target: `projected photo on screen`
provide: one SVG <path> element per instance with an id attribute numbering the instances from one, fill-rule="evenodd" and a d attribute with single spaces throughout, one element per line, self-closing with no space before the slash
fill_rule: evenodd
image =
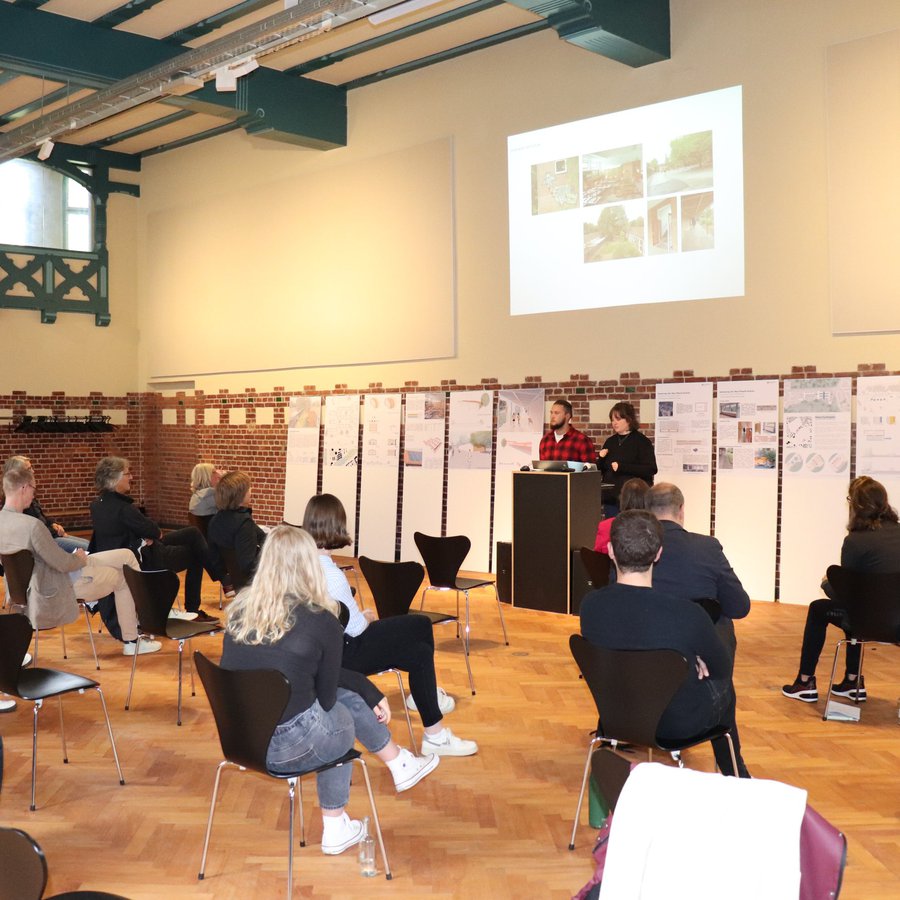
<path id="1" fill-rule="evenodd" d="M 739 86 L 513 136 L 508 139 L 511 311 L 513 315 L 683 300 L 744 296 L 742 122 L 742 92 Z"/>

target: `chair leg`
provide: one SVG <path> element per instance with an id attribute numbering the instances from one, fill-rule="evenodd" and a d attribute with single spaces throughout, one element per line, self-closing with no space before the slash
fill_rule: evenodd
<path id="1" fill-rule="evenodd" d="M 178 640 L 178 688 L 177 711 L 177 725 L 181 727 L 182 721 L 181 711 L 182 709 L 182 687 L 183 665 L 183 656 L 184 640 Z"/>
<path id="2" fill-rule="evenodd" d="M 464 644 L 465 656 L 472 696 L 476 694 L 472 672 L 470 662 L 470 604 L 468 591 L 464 591 L 466 610 L 464 636 Z M 458 606 L 458 592 L 457 594 L 457 608 Z M 457 622 L 458 620 L 458 607 L 457 609 Z"/>
<path id="3" fill-rule="evenodd" d="M 294 841 L 295 798 L 297 778 L 288 778 L 289 794 L 289 838 L 288 861 L 287 900 L 292 900 Z"/>
<path id="4" fill-rule="evenodd" d="M 132 669 L 125 704 L 125 711 L 129 710 L 132 693 L 133 684 L 136 670 L 137 661 L 139 654 L 138 652 L 140 643 L 142 636 L 139 630 L 137 640 L 137 645 L 133 656 Z"/>
<path id="5" fill-rule="evenodd" d="M 502 606 L 496 586 L 494 583 L 493 586 L 503 633 L 505 645 L 509 647 L 509 642 L 502 610 Z"/>
<path id="6" fill-rule="evenodd" d="M 107 707 L 101 687 L 98 684 L 95 689 L 100 699 L 101 705 L 105 720 L 116 767 L 119 778 L 119 784 L 124 786 L 125 782 L 118 755 Z"/>
<path id="7" fill-rule="evenodd" d="M 65 736 L 63 710 L 62 703 L 62 695 L 58 695 L 58 708 L 60 723 L 60 732 L 63 754 L 63 763 L 68 765 L 67 745 Z"/>
<path id="8" fill-rule="evenodd" d="M 838 658 L 841 646 L 846 643 L 846 639 L 840 639 L 837 644 L 835 652 L 831 674 L 829 681 L 829 687 L 822 717 L 826 722 L 828 718 L 828 708 L 832 694 L 832 689 L 837 668 Z"/>
<path id="9" fill-rule="evenodd" d="M 580 817 L 585 792 L 588 781 L 591 760 L 596 744 L 601 742 L 601 738 L 595 737 L 591 739 L 588 749 L 580 790 L 573 823 L 573 828 L 568 848 L 571 852 L 575 847 L 575 837 Z"/>
<path id="10" fill-rule="evenodd" d="M 39 638 L 40 632 L 38 629 L 34 629 L 34 650 L 32 662 L 32 667 L 37 667 L 38 662 L 39 644 Z"/>
<path id="11" fill-rule="evenodd" d="M 99 660 L 97 654 L 88 609 L 86 604 L 82 604 L 86 623 L 87 631 L 89 638 L 93 656 L 94 657 L 96 669 L 99 670 L 100 668 Z"/>
<path id="12" fill-rule="evenodd" d="M 865 641 L 860 641 L 860 652 L 859 671 L 857 674 L 857 682 L 856 680 L 857 689 L 854 695 L 854 703 L 859 704 L 859 699 L 858 692 L 861 681 L 863 668 L 865 649 Z"/>
<path id="13" fill-rule="evenodd" d="M 38 714 L 43 702 L 41 699 L 34 702 L 33 719 L 33 743 L 32 766 L 31 798 L 30 811 L 36 811 L 36 767 L 37 745 L 38 723 Z"/>
<path id="14" fill-rule="evenodd" d="M 418 755 L 417 743 L 414 734 L 408 707 L 406 702 L 406 698 L 401 674 L 399 670 L 394 670 L 398 680 L 398 685 L 400 692 L 401 701 L 403 706 L 409 733 L 411 750 L 414 755 Z"/>
<path id="15" fill-rule="evenodd" d="M 205 869 L 213 821 L 222 770 L 226 767 L 233 764 L 224 759 L 217 767 L 209 813 L 202 854 L 200 870 L 198 874 L 198 880 L 203 880 L 205 876 Z"/>
<path id="16" fill-rule="evenodd" d="M 374 824 L 377 838 L 385 870 L 385 876 L 386 880 L 392 880 L 392 875 L 390 869 L 382 834 L 377 809 L 371 787 L 367 766 L 365 761 L 362 757 L 358 757 L 355 762 L 359 763 L 362 769 Z"/>
<path id="17" fill-rule="evenodd" d="M 302 784 L 302 779 L 298 778 L 297 782 L 298 796 L 298 802 L 300 826 L 300 846 L 301 848 L 306 846 L 305 828 L 305 822 L 303 805 Z"/>
<path id="18" fill-rule="evenodd" d="M 63 656 L 64 659 L 68 659 L 66 646 L 65 631 L 65 626 L 60 626 L 61 633 L 61 637 Z"/>

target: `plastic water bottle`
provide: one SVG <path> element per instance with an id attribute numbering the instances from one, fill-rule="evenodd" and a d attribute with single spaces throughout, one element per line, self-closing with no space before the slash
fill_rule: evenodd
<path id="1" fill-rule="evenodd" d="M 375 856 L 375 842 L 369 831 L 369 818 L 365 817 L 363 821 L 363 835 L 358 846 L 358 857 L 360 869 L 360 874 L 364 877 L 373 877 L 376 875 Z"/>

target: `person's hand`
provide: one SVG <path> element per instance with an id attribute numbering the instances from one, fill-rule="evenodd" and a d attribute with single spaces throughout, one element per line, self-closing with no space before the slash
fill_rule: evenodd
<path id="1" fill-rule="evenodd" d="M 88 555 L 84 549 L 78 548 L 74 550 L 74 554 L 78 559 L 82 560 L 86 560 Z"/>
<path id="2" fill-rule="evenodd" d="M 611 468 L 613 472 L 617 472 L 619 467 L 619 466 L 618 462 L 615 462 L 611 463 Z"/>
<path id="3" fill-rule="evenodd" d="M 65 537 L 66 535 L 65 528 L 64 530 L 63 526 L 57 523 L 53 523 L 51 527 L 55 534 L 59 537 Z"/>
<path id="4" fill-rule="evenodd" d="M 599 458 L 604 458 L 608 455 L 609 451 L 607 448 L 605 448 L 600 450 L 597 454 Z"/>
<path id="5" fill-rule="evenodd" d="M 389 724 L 391 717 L 391 712 L 387 698 L 385 697 L 372 709 L 378 722 L 385 725 Z"/>
<path id="6" fill-rule="evenodd" d="M 367 609 L 362 610 L 362 614 L 367 623 L 371 623 L 377 619 L 377 613 L 373 610 Z"/>
<path id="7" fill-rule="evenodd" d="M 696 669 L 699 681 L 709 677 L 709 671 L 707 666 L 703 660 L 698 656 L 696 659 Z"/>

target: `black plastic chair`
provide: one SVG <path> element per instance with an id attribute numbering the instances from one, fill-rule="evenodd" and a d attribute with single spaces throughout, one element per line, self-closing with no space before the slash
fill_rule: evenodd
<path id="1" fill-rule="evenodd" d="M 48 875 L 48 865 L 40 845 L 28 834 L 20 829 L 0 827 L 0 857 L 3 861 L 3 873 L 0 879 L 0 900 L 75 900 L 128 900 L 120 895 L 90 890 L 82 890 L 44 897 Z"/>
<path id="2" fill-rule="evenodd" d="M 366 764 L 360 753 L 352 749 L 341 758 L 318 768 L 286 775 L 269 772 L 266 762 L 269 743 L 290 698 L 290 684 L 282 673 L 274 670 L 226 670 L 210 661 L 199 652 L 194 652 L 194 659 L 214 716 L 224 758 L 217 767 L 198 878 L 204 880 L 208 850 L 221 774 L 225 767 L 230 766 L 259 773 L 287 781 L 289 798 L 288 873 L 287 898 L 292 898 L 295 806 L 295 793 L 302 777 L 355 762 L 359 763 L 363 773 L 374 825 L 387 879 L 392 879 Z M 305 846 L 305 831 L 301 789 L 299 811 L 301 832 L 300 847 Z"/>
<path id="3" fill-rule="evenodd" d="M 0 554 L 6 574 L 8 593 L 6 599 L 6 604 L 14 604 L 26 610 L 28 605 L 28 590 L 34 567 L 34 558 L 30 550 L 24 549 L 11 554 Z M 88 608 L 85 600 L 77 599 L 76 601 L 83 611 L 96 669 L 101 669 L 95 646 Z M 46 630 L 35 628 L 33 662 L 37 664 L 38 659 L 40 630 Z M 65 626 L 60 626 L 63 658 L 68 660 L 65 636 Z"/>
<path id="4" fill-rule="evenodd" d="M 458 573 L 471 547 L 471 541 L 464 535 L 440 537 L 426 535 L 420 532 L 414 532 L 414 540 L 422 557 L 428 574 L 429 584 L 423 589 L 420 609 L 424 608 L 425 594 L 430 590 L 455 592 L 457 605 L 456 619 L 459 619 L 459 593 L 465 594 L 465 610 L 464 640 L 466 660 L 472 694 L 476 693 L 469 660 L 470 630 L 470 611 L 469 592 L 480 587 L 491 587 L 494 591 L 505 643 L 509 645 L 501 604 L 495 583 L 488 579 L 467 578 L 459 577 Z"/>
<path id="5" fill-rule="evenodd" d="M 850 637 L 843 637 L 837 642 L 823 719 L 828 719 L 828 706 L 830 702 L 841 647 L 846 643 L 861 644 L 857 685 L 862 675 L 866 643 L 900 644 L 900 573 L 882 574 L 860 572 L 833 565 L 828 568 L 826 578 L 834 592 L 835 598 L 846 611 L 846 627 Z"/>
<path id="6" fill-rule="evenodd" d="M 599 589 L 608 585 L 609 581 L 611 560 L 609 556 L 587 547 L 582 546 L 579 551 L 580 557 L 588 576 L 588 584 L 591 589 Z"/>
<path id="7" fill-rule="evenodd" d="M 238 563 L 236 552 L 233 548 L 216 544 L 216 549 L 224 563 L 227 574 L 235 591 L 239 591 L 249 583 L 253 575 L 244 571 Z"/>
<path id="8" fill-rule="evenodd" d="M 213 514 L 202 516 L 198 516 L 188 511 L 188 519 L 189 525 L 196 527 L 201 533 L 206 540 L 209 522 L 213 518 Z"/>
<path id="9" fill-rule="evenodd" d="M 358 559 L 360 567 L 372 593 L 375 606 L 379 619 L 385 619 L 410 614 L 410 607 L 424 578 L 424 569 L 418 562 L 390 562 L 376 560 L 363 556 Z M 402 678 L 400 670 L 392 668 L 369 674 L 396 674 L 406 717 L 413 753 L 418 751 L 406 702 Z M 434 625 L 458 621 L 454 617 L 438 613 L 421 612 L 416 615 L 425 615 Z"/>
<path id="10" fill-rule="evenodd" d="M 138 639 L 161 637 L 178 642 L 178 684 L 177 725 L 182 725 L 182 684 L 184 643 L 200 635 L 218 634 L 223 630 L 219 623 L 199 622 L 168 618 L 180 586 L 179 576 L 169 570 L 136 571 L 127 566 L 123 568 L 126 581 L 133 597 L 138 621 Z M 135 653 L 132 659 L 132 667 L 125 707 L 129 711 L 137 660 L 140 654 Z M 191 683 L 191 695 L 196 696 L 192 667 L 190 667 Z"/>
<path id="11" fill-rule="evenodd" d="M 598 729 L 589 744 L 569 848 L 574 850 L 574 842 L 594 748 L 600 742 L 615 747 L 622 742 L 647 747 L 649 760 L 655 747 L 666 752 L 682 767 L 681 751 L 721 737 L 727 738 L 731 753 L 733 769 L 737 773 L 737 764 L 732 740 L 727 728 L 721 727 L 679 742 L 661 742 L 657 735 L 659 721 L 684 680 L 692 673 L 687 660 L 677 651 L 665 649 L 655 650 L 611 650 L 597 647 L 578 634 L 572 634 L 569 640 L 570 650 L 594 698 L 599 718 Z"/>
<path id="12" fill-rule="evenodd" d="M 125 784 L 118 757 L 114 738 L 104 698 L 99 683 L 85 677 L 54 669 L 33 667 L 22 669 L 22 663 L 31 641 L 32 627 L 26 616 L 17 613 L 0 616 L 0 691 L 34 703 L 32 763 L 31 810 L 35 811 L 38 714 L 46 698 L 57 697 L 58 701 L 64 764 L 68 762 L 62 706 L 62 696 L 69 693 L 95 690 L 99 696 L 121 785 Z"/>

